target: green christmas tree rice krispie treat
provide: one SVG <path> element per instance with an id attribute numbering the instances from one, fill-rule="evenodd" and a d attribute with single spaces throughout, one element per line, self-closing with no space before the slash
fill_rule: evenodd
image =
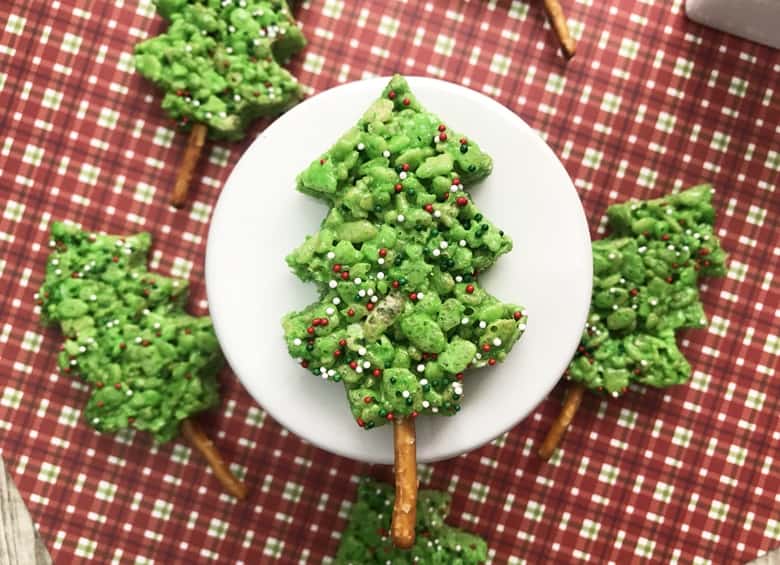
<path id="1" fill-rule="evenodd" d="M 317 283 L 323 300 L 285 317 L 283 323 L 290 353 L 315 374 L 344 384 L 356 423 L 370 430 L 395 418 L 422 414 L 455 414 L 461 407 L 463 372 L 470 367 L 480 367 L 502 361 L 524 330 L 526 321 L 522 307 L 501 302 L 483 290 L 476 277 L 512 248 L 511 239 L 481 214 L 465 187 L 490 173 L 492 162 L 476 143 L 453 132 L 418 104 L 403 78 L 396 76 L 358 124 L 299 176 L 298 187 L 303 192 L 325 198 L 332 206 L 319 231 L 286 258 L 290 266 L 301 279 Z"/>
<path id="2" fill-rule="evenodd" d="M 51 252 L 47 262 L 45 280 L 37 296 L 43 323 L 59 325 L 66 339 L 57 358 L 61 371 L 89 383 L 91 391 L 84 414 L 87 423 L 102 433 L 128 428 L 149 432 L 161 443 L 173 439 L 184 425 L 192 429 L 191 416 L 218 405 L 217 374 L 224 363 L 209 317 L 192 317 L 184 311 L 188 296 L 188 282 L 147 272 L 146 265 L 151 239 L 148 233 L 119 237 L 86 232 L 56 221 L 52 226 Z"/>
<path id="3" fill-rule="evenodd" d="M 335 561 L 336 565 L 383 565 L 389 562 L 395 565 L 419 564 L 432 565 L 476 565 L 487 561 L 487 547 L 484 541 L 477 536 L 447 525 L 444 520 L 449 512 L 450 496 L 443 492 L 424 490 L 419 493 L 417 519 L 415 526 L 417 535 L 415 545 L 410 550 L 400 550 L 393 545 L 389 537 L 391 514 L 394 496 L 391 486 L 366 478 L 358 485 L 358 498 L 352 507 L 347 528 L 343 533 Z"/>
<path id="4" fill-rule="evenodd" d="M 157 4 L 158 10 L 171 22 L 166 32 L 137 44 L 135 50 L 135 64 L 138 71 L 164 91 L 162 108 L 183 129 L 191 129 L 188 144 L 174 188 L 172 202 L 177 207 L 184 204 L 189 183 L 207 135 L 214 139 L 236 140 L 242 138 L 251 122 L 261 116 L 277 115 L 298 102 L 302 96 L 300 84 L 280 65 L 306 44 L 303 36 L 293 20 L 287 3 L 282 0 L 160 0 Z"/>
<path id="5" fill-rule="evenodd" d="M 392 539 L 401 547 L 410 547 L 414 537 L 415 453 L 414 418 L 421 414 L 455 415 L 462 407 L 464 371 L 502 362 L 527 326 L 523 307 L 498 300 L 481 287 L 477 276 L 513 247 L 508 236 L 484 217 L 472 200 L 468 188 L 491 172 L 492 160 L 474 141 L 461 135 L 419 104 L 403 77 L 395 76 L 358 123 L 297 177 L 298 190 L 327 201 L 330 209 L 319 230 L 286 258 L 290 268 L 303 280 L 317 284 L 322 298 L 302 311 L 289 313 L 282 321 L 289 352 L 303 367 L 324 379 L 343 383 L 355 423 L 367 430 L 393 421 L 394 426 L 397 492 Z"/>
<path id="6" fill-rule="evenodd" d="M 570 420 L 585 388 L 618 396 L 632 383 L 657 387 L 664 387 L 687 382 L 692 369 L 677 346 L 675 333 L 678 329 L 705 327 L 707 322 L 698 291 L 698 279 L 704 276 L 724 276 L 726 255 L 714 233 L 714 210 L 711 202 L 713 190 L 709 185 L 699 185 L 678 193 L 654 200 L 629 202 L 611 206 L 607 212 L 610 237 L 593 242 L 594 281 L 590 314 L 579 348 L 566 373 L 567 378 L 577 384 L 562 413 Z M 563 419 L 556 423 L 542 448 L 543 456 L 551 454 L 568 422 Z"/>

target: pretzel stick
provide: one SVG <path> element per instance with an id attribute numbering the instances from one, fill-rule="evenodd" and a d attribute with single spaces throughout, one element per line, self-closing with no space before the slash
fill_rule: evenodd
<path id="1" fill-rule="evenodd" d="M 540 457 L 545 460 L 548 460 L 556 449 L 573 418 L 582 400 L 585 388 L 581 383 L 569 383 L 568 388 L 563 406 L 560 413 L 557 418 L 553 423 L 538 452 Z"/>
<path id="2" fill-rule="evenodd" d="M 562 50 L 565 57 L 569 59 L 574 56 L 576 49 L 576 43 L 569 33 L 566 18 L 562 8 L 557 0 L 544 0 L 544 7 Z"/>
<path id="3" fill-rule="evenodd" d="M 206 138 L 207 128 L 204 124 L 196 123 L 192 127 L 182 161 L 178 171 L 171 199 L 172 205 L 178 208 L 182 207 L 186 201 L 192 176 L 199 159 Z"/>
<path id="4" fill-rule="evenodd" d="M 395 420 L 394 429 L 395 479 L 395 501 L 393 510 L 391 530 L 392 539 L 395 546 L 402 549 L 410 549 L 415 541 L 416 510 L 417 504 L 416 445 L 414 420 L 410 418 L 400 418 Z"/>
<path id="5" fill-rule="evenodd" d="M 211 440 L 206 435 L 198 423 L 190 419 L 185 419 L 181 425 L 181 433 L 190 443 L 194 447 L 200 452 L 214 472 L 216 478 L 222 485 L 226 492 L 242 501 L 247 495 L 247 487 L 233 475 L 225 462 Z"/>

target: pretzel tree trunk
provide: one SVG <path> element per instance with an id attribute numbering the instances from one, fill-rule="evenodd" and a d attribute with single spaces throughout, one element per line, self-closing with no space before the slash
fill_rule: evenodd
<path id="1" fill-rule="evenodd" d="M 569 382 L 565 400 L 560 413 L 557 418 L 553 423 L 538 452 L 540 457 L 545 460 L 548 460 L 557 448 L 581 403 L 585 389 L 581 383 Z"/>
<path id="2" fill-rule="evenodd" d="M 208 437 L 198 423 L 191 419 L 187 419 L 182 422 L 180 430 L 185 439 L 200 452 L 214 472 L 215 476 L 227 493 L 241 500 L 245 498 L 247 494 L 247 488 L 240 480 L 231 473 L 228 466 L 221 456 L 214 444 Z"/>
<path id="3" fill-rule="evenodd" d="M 186 201 L 190 185 L 194 171 L 197 165 L 205 142 L 207 131 L 207 126 L 196 122 L 192 127 L 182 161 L 179 167 L 171 198 L 171 204 L 178 208 L 183 207 Z"/>
<path id="4" fill-rule="evenodd" d="M 391 534 L 394 545 L 405 550 L 412 547 L 415 541 L 415 532 L 418 484 L 417 479 L 415 426 L 413 418 L 400 418 L 394 421 L 395 488 L 395 500 L 392 517 Z"/>
<path id="5" fill-rule="evenodd" d="M 576 42 L 570 35 L 565 15 L 561 6 L 557 0 L 544 0 L 544 7 L 562 50 L 565 57 L 569 59 L 574 56 L 576 49 Z"/>

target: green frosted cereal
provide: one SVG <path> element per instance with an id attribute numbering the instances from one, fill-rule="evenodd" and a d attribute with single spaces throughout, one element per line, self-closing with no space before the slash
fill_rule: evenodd
<path id="1" fill-rule="evenodd" d="M 207 125 L 212 138 L 236 139 L 241 137 L 249 123 L 257 117 L 278 114 L 297 102 L 302 94 L 297 81 L 279 65 L 305 45 L 305 40 L 292 19 L 289 8 L 283 0 L 212 0 L 197 2 L 181 0 L 161 0 L 157 2 L 159 12 L 171 21 L 165 33 L 136 44 L 135 63 L 138 71 L 165 91 L 162 108 L 183 128 L 197 121 Z"/>
<path id="2" fill-rule="evenodd" d="M 714 210 L 711 204 L 712 188 L 708 185 L 701 185 L 663 198 L 642 202 L 633 201 L 612 206 L 607 211 L 611 234 L 609 238 L 592 242 L 594 276 L 591 309 L 579 350 L 567 371 L 568 376 L 592 389 L 603 390 L 617 396 L 632 382 L 658 387 L 686 382 L 690 375 L 690 366 L 678 349 L 675 340 L 675 330 L 687 327 L 704 327 L 707 320 L 699 297 L 697 283 L 699 276 L 724 276 L 726 255 L 713 231 Z"/>
<path id="3" fill-rule="evenodd" d="M 299 278 L 317 283 L 322 299 L 302 311 L 285 315 L 283 326 L 289 352 L 303 366 L 323 378 L 344 383 L 354 419 L 367 430 L 394 418 L 420 414 L 455 414 L 461 408 L 463 371 L 501 362 L 525 330 L 526 318 L 522 307 L 501 302 L 483 290 L 477 276 L 513 247 L 510 238 L 481 214 L 467 191 L 469 184 L 490 174 L 493 162 L 475 142 L 454 131 L 420 106 L 403 77 L 395 76 L 355 126 L 297 177 L 299 191 L 325 199 L 331 207 L 318 232 L 307 239 L 285 259 Z"/>
<path id="4" fill-rule="evenodd" d="M 394 494 L 391 486 L 363 477 L 358 487 L 358 497 L 351 510 L 347 527 L 341 536 L 341 540 L 335 560 L 335 565 L 408 565 L 415 564 L 438 565 L 476 565 L 486 562 L 488 554 L 486 542 L 477 536 L 450 526 L 444 522 L 450 508 L 450 498 L 447 493 L 429 490 L 420 490 L 417 503 L 416 542 L 410 550 L 400 550 L 393 545 L 389 534 Z"/>
<path id="5" fill-rule="evenodd" d="M 184 313 L 188 290 L 187 282 L 149 273 L 145 266 L 151 239 L 147 233 L 124 237 L 93 234 L 58 222 L 52 225 L 51 251 L 46 266 L 46 276 L 38 296 L 42 321 L 59 325 L 66 339 L 58 356 L 58 365 L 63 372 L 82 379 L 91 385 L 91 394 L 84 413 L 87 422 L 99 431 L 115 431 L 128 427 L 151 432 L 158 441 L 166 441 L 177 435 L 181 421 L 218 403 L 216 375 L 224 363 L 209 317 L 197 318 Z"/>

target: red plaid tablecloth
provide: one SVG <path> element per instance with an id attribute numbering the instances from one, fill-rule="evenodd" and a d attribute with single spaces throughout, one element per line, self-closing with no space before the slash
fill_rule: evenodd
<path id="1" fill-rule="evenodd" d="M 311 0 L 300 5 L 297 13 L 311 44 L 291 65 L 310 94 L 349 80 L 399 71 L 451 80 L 484 92 L 510 107 L 538 130 L 561 158 L 579 190 L 595 236 L 603 231 L 602 214 L 608 204 L 631 197 L 655 197 L 671 189 L 710 180 L 717 188 L 718 232 L 730 254 L 728 276 L 702 287 L 710 329 L 681 333 L 682 348 L 696 370 L 689 387 L 641 391 L 610 401 L 588 394 L 560 451 L 550 463 L 541 463 L 534 453 L 560 406 L 561 386 L 514 430 L 473 454 L 421 468 L 422 484 L 453 493 L 452 522 L 487 537 L 492 563 L 614 562 L 742 563 L 780 545 L 780 427 L 778 240 L 780 154 L 780 57 L 777 52 L 694 24 L 685 19 L 681 1 L 563 1 L 580 50 L 567 65 L 559 55 L 539 2 L 462 0 L 396 1 Z M 87 395 L 83 385 L 56 372 L 55 354 L 61 335 L 40 327 L 32 296 L 42 280 L 49 222 L 65 217 L 104 232 L 151 231 L 156 239 L 151 268 L 193 281 L 193 311 L 206 313 L 202 261 L 209 216 L 229 171 L 248 143 L 210 145 L 188 209 L 176 212 L 166 202 L 185 140 L 160 111 L 158 93 L 132 69 L 133 43 L 164 28 L 148 0 L 16 2 L 0 5 L 0 444 L 3 456 L 56 562 L 145 563 L 246 562 L 317 563 L 334 554 L 359 474 L 388 472 L 324 453 L 289 434 L 261 410 L 228 370 L 223 373 L 223 409 L 205 417 L 225 455 L 251 487 L 250 499 L 240 504 L 225 496 L 194 452 L 179 442 L 156 447 L 142 434 L 99 435 L 84 424 L 80 411 Z"/>

